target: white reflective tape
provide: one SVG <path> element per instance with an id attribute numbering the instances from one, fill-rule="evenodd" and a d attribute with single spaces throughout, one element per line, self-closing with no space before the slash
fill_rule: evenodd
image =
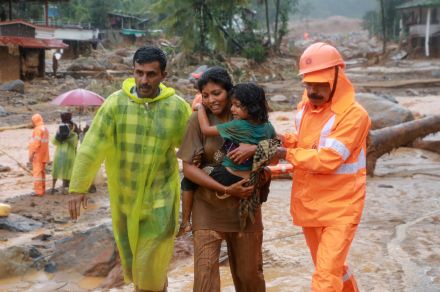
<path id="1" fill-rule="evenodd" d="M 32 138 L 35 140 L 40 141 L 41 141 L 41 137 L 37 136 Z"/>
<path id="2" fill-rule="evenodd" d="M 366 166 L 366 159 L 364 150 L 362 148 L 359 154 L 357 160 L 358 158 L 357 162 L 351 163 L 342 164 L 336 171 L 336 174 L 354 174 L 358 172 L 360 170 L 365 168 Z"/>
<path id="3" fill-rule="evenodd" d="M 47 143 L 50 141 L 47 139 L 41 139 L 41 142 L 43 143 Z"/>
<path id="4" fill-rule="evenodd" d="M 330 133 L 332 127 L 334 123 L 336 116 L 337 115 L 334 115 L 330 117 L 330 118 L 326 123 L 321 131 L 319 144 L 319 148 L 324 147 L 325 143 L 326 140 Z"/>
<path id="5" fill-rule="evenodd" d="M 304 111 L 305 106 L 303 106 L 303 107 L 296 115 L 295 119 L 295 123 L 296 131 L 299 132 L 300 126 L 302 119 L 302 118 Z"/>
<path id="6" fill-rule="evenodd" d="M 286 172 L 286 167 L 287 166 L 283 165 L 281 167 L 281 172 L 284 172 L 282 173 Z"/>
<path id="7" fill-rule="evenodd" d="M 325 145 L 322 147 L 329 148 L 330 148 L 336 151 L 343 157 L 344 161 L 349 157 L 351 153 L 350 152 L 344 144 L 338 140 L 333 138 L 327 138 L 325 141 Z"/>
<path id="8" fill-rule="evenodd" d="M 342 278 L 343 282 L 345 282 L 349 280 L 352 276 L 352 274 L 350 268 L 347 267 L 347 271 L 346 272 L 343 276 Z"/>

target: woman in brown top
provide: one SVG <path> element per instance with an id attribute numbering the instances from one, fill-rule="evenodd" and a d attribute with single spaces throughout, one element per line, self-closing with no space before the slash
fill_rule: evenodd
<path id="1" fill-rule="evenodd" d="M 183 162 L 183 170 L 185 177 L 199 186 L 195 191 L 192 212 L 192 227 L 194 239 L 194 292 L 220 291 L 219 259 L 221 243 L 224 239 L 227 244 L 230 268 L 236 291 L 241 292 L 250 291 L 254 292 L 265 291 L 265 284 L 262 266 L 262 247 L 263 227 L 260 207 L 256 212 L 254 225 L 250 222 L 241 234 L 238 213 L 239 199 L 250 195 L 252 188 L 243 186 L 247 179 L 226 187 L 216 181 L 207 174 L 203 170 L 192 164 L 193 157 L 201 153 L 201 163 L 203 167 L 219 163 L 217 154 L 223 143 L 223 139 L 218 136 L 203 136 L 198 122 L 197 112 L 190 117 L 186 134 L 177 155 Z M 213 67 L 203 74 L 198 83 L 204 105 L 209 109 L 208 118 L 211 125 L 217 125 L 231 120 L 229 93 L 233 86 L 229 75 L 225 69 L 218 67 Z M 233 152 L 232 160 L 241 162 L 253 155 L 254 147 L 243 147 Z M 219 199 L 224 193 L 231 195 L 225 199 Z"/>

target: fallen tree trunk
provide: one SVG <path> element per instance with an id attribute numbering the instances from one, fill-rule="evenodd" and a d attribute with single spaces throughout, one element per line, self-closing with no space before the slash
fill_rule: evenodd
<path id="1" fill-rule="evenodd" d="M 412 147 L 420 149 L 426 150 L 440 154 L 440 141 L 426 141 L 421 139 L 417 139 L 412 143 Z"/>
<path id="2" fill-rule="evenodd" d="M 381 157 L 383 154 L 391 152 L 392 150 L 402 146 L 411 145 L 415 140 L 440 131 L 440 115 L 436 115 L 404 123 L 397 125 L 376 130 L 370 131 L 367 148 L 367 174 L 373 177 L 377 159 Z"/>
<path id="3" fill-rule="evenodd" d="M 33 128 L 33 125 L 30 123 L 26 123 L 28 124 L 23 124 L 19 125 L 11 126 L 0 127 L 0 132 L 8 130 L 13 130 L 27 128 Z"/>

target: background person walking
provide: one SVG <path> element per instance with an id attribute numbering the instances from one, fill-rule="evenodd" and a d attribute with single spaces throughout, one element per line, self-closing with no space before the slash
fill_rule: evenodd
<path id="1" fill-rule="evenodd" d="M 44 196 L 46 188 L 45 181 L 45 170 L 46 164 L 49 160 L 49 132 L 47 128 L 44 124 L 43 117 L 39 114 L 34 114 L 32 117 L 32 123 L 34 127 L 31 140 L 28 146 L 29 161 L 32 165 L 32 171 L 34 179 L 34 194 L 38 196 Z"/>
<path id="2" fill-rule="evenodd" d="M 63 122 L 60 126 L 55 136 L 51 141 L 56 147 L 54 157 L 52 168 L 52 194 L 55 193 L 55 187 L 57 179 L 62 179 L 62 194 L 65 194 L 65 188 L 68 188 L 71 176 L 78 143 L 78 135 L 75 131 L 75 124 L 71 121 L 72 115 L 71 113 L 62 113 L 61 118 Z"/>

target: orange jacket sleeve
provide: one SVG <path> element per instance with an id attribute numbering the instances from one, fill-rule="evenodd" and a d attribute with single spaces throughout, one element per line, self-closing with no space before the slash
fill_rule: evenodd
<path id="1" fill-rule="evenodd" d="M 325 144 L 316 149 L 312 149 L 296 148 L 287 150 L 286 159 L 297 168 L 313 172 L 324 173 L 329 173 L 333 172 L 347 160 L 352 154 L 353 150 L 358 149 L 365 143 L 370 125 L 370 120 L 367 113 L 361 107 L 353 107 L 344 116 L 325 140 Z M 302 129 L 302 131 L 307 131 L 307 129 Z"/>
<path id="2" fill-rule="evenodd" d="M 28 147 L 29 152 L 29 156 L 30 156 L 34 153 L 40 148 L 42 139 L 43 139 L 43 131 L 38 127 L 36 127 L 33 131 L 32 135 L 32 139 Z"/>

